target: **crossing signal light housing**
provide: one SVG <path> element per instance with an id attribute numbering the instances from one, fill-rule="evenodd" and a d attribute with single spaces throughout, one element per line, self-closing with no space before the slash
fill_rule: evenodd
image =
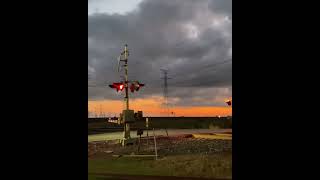
<path id="1" fill-rule="evenodd" d="M 130 89 L 132 93 L 135 91 L 139 91 L 140 87 L 143 87 L 144 85 L 145 84 L 141 84 L 137 81 L 135 81 L 131 83 Z"/>
<path id="2" fill-rule="evenodd" d="M 112 83 L 114 84 L 108 86 L 111 88 L 116 89 L 117 92 L 122 91 L 124 88 L 124 84 L 122 83 Z"/>
<path id="3" fill-rule="evenodd" d="M 139 91 L 140 87 L 146 86 L 145 85 L 138 82 L 139 81 L 135 81 L 131 83 L 130 88 L 130 89 L 132 93 L 135 91 Z M 125 84 L 122 82 L 118 83 L 114 83 L 111 85 L 108 86 L 111 88 L 116 89 L 117 92 L 121 91 L 125 88 Z"/>
<path id="4" fill-rule="evenodd" d="M 226 103 L 229 105 L 227 106 L 231 106 L 232 105 L 232 101 L 231 100 L 227 100 Z"/>

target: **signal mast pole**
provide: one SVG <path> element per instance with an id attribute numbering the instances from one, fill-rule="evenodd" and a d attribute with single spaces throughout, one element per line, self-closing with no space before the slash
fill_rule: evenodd
<path id="1" fill-rule="evenodd" d="M 125 65 L 124 63 L 125 71 L 125 94 L 126 110 L 130 109 L 129 108 L 129 102 L 128 87 L 128 52 L 127 45 L 126 43 L 124 51 L 124 55 L 125 59 L 124 58 Z"/>
<path id="2" fill-rule="evenodd" d="M 128 50 L 127 46 L 129 45 L 125 44 L 124 55 L 124 60 L 125 76 L 125 96 L 126 110 L 129 110 L 129 98 L 128 87 L 129 89 L 128 84 Z M 124 139 L 130 139 L 130 124 L 125 122 L 124 127 Z"/>

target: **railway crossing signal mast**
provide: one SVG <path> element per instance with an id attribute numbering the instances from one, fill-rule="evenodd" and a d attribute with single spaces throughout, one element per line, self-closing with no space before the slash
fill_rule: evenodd
<path id="1" fill-rule="evenodd" d="M 144 86 L 144 84 L 141 84 L 137 81 L 129 81 L 128 78 L 128 59 L 129 53 L 127 43 L 124 48 L 124 50 L 121 54 L 118 59 L 118 73 L 120 70 L 121 65 L 120 67 L 121 62 L 125 62 L 123 66 L 125 71 L 124 81 L 120 82 L 114 83 L 108 86 L 115 89 L 116 89 L 117 93 L 119 91 L 125 90 L 125 95 L 124 99 L 125 103 L 125 108 L 122 112 L 120 118 L 122 121 L 124 125 L 124 135 L 122 141 L 121 139 L 121 144 L 124 146 L 128 144 L 132 144 L 133 142 L 130 136 L 130 123 L 131 123 L 135 122 L 134 113 L 134 111 L 129 109 L 129 88 L 131 92 L 138 91 L 140 87 Z M 131 83 L 130 87 L 129 87 L 129 83 Z"/>

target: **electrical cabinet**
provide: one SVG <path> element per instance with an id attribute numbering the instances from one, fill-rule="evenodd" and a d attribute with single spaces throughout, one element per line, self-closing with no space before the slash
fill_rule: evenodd
<path id="1" fill-rule="evenodd" d="M 122 114 L 123 118 L 122 118 L 124 123 L 131 123 L 135 122 L 134 114 L 134 110 L 123 110 Z"/>

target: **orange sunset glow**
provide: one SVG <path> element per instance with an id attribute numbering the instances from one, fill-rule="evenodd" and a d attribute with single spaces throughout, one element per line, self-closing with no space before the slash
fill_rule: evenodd
<path id="1" fill-rule="evenodd" d="M 227 116 L 232 115 L 232 108 L 227 106 L 205 106 L 187 107 L 177 106 L 170 108 L 170 112 L 174 112 L 176 116 L 190 116 L 188 117 L 195 116 L 203 117 L 218 116 Z M 157 97 L 146 99 L 138 99 L 130 100 L 130 109 L 137 111 L 143 111 L 144 116 L 168 116 L 161 105 L 161 98 Z M 117 115 L 117 117 L 124 107 L 124 104 L 122 100 L 100 100 L 98 101 L 88 101 L 88 108 L 89 112 L 92 112 L 97 114 L 101 113 L 112 116 Z"/>

